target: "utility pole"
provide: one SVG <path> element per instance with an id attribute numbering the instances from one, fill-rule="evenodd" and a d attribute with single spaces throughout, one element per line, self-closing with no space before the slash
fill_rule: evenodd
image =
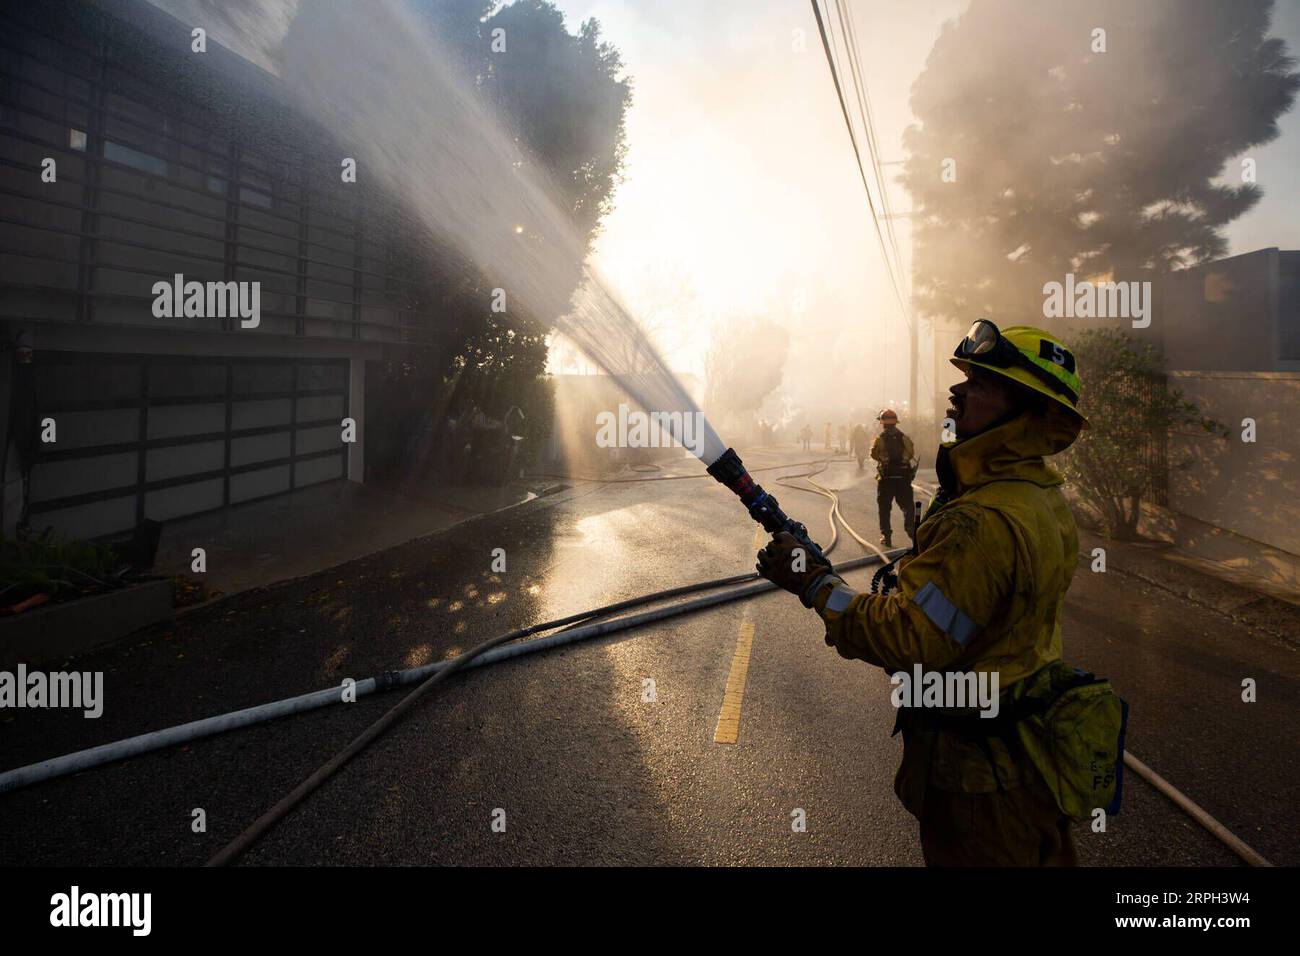
<path id="1" fill-rule="evenodd" d="M 908 409 L 914 419 L 919 414 L 918 403 L 919 333 L 919 321 L 914 312 L 910 324 L 909 389 Z M 909 220 L 913 218 L 913 211 L 907 210 L 900 212 L 881 212 L 877 217 L 881 220 Z M 906 165 L 906 159 L 879 162 L 881 167 Z"/>
<path id="2" fill-rule="evenodd" d="M 914 423 L 919 413 L 917 402 L 918 398 L 918 377 L 919 337 L 918 332 L 919 320 L 913 313 L 913 320 L 910 326 L 910 361 L 909 384 L 909 412 Z"/>

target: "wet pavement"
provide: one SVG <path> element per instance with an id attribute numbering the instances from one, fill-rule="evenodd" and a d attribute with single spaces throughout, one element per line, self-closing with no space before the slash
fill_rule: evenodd
<path id="1" fill-rule="evenodd" d="M 823 644 L 818 619 L 786 594 L 772 594 L 466 673 L 441 688 L 287 818 L 245 857 L 244 863 L 723 864 L 920 864 L 916 827 L 891 792 L 899 752 L 885 675 L 859 662 L 845 662 Z M 105 670 L 106 706 L 99 721 L 47 711 L 10 711 L 0 718 L 0 767 L 7 768 L 123 736 L 445 657 L 502 631 L 662 588 L 752 570 L 756 529 L 731 495 L 705 477 L 670 481 L 590 483 L 284 584 L 251 590 L 74 662 L 79 670 Z M 1294 647 L 1125 574 L 1119 548 L 1101 575 L 1081 561 L 1065 614 L 1067 660 L 1111 677 L 1133 706 L 1130 748 L 1275 863 L 1300 863 L 1300 837 L 1290 800 L 1299 761 L 1300 668 Z M 200 864 L 397 700 L 390 693 L 228 734 L 0 796 L 0 861 L 8 863 Z M 1082 860 L 1093 865 L 1234 864 L 1236 858 L 1148 785 L 1129 776 L 1125 809 L 1102 834 L 1076 829 Z M 817 480 L 843 490 L 841 508 L 860 534 L 876 539 L 874 484 L 852 464 L 837 463 Z M 739 637 L 753 634 L 736 745 L 713 743 Z M 826 500 L 774 486 L 775 471 L 756 475 L 824 540 Z M 750 468 L 803 459 L 799 454 L 746 452 Z M 665 468 L 661 476 L 701 473 L 700 465 L 684 461 Z M 1256 678 L 1258 703 L 1240 701 L 1244 677 Z M 844 536 L 835 557 L 856 557 L 862 549 Z M 206 812 L 206 833 L 190 828 L 195 807 Z M 497 548 L 505 550 L 505 570 L 491 568 Z M 850 578 L 865 587 L 870 569 Z"/>
<path id="2" fill-rule="evenodd" d="M 554 482 L 541 479 L 515 481 L 499 487 L 406 487 L 398 490 L 340 480 L 170 523 L 164 525 L 154 572 L 166 576 L 183 575 L 203 584 L 210 596 L 227 595 L 309 574 L 448 528 L 469 518 L 519 504 L 544 493 Z M 206 569 L 202 574 L 193 574 L 194 548 L 204 549 Z"/>

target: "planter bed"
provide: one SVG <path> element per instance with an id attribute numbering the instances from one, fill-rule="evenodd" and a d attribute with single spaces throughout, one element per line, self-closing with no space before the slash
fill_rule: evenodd
<path id="1" fill-rule="evenodd" d="M 0 617 L 0 667 L 22 662 L 29 664 L 56 662 L 117 640 L 139 629 L 173 617 L 171 580 L 163 579 L 146 581 L 124 588 L 69 601 L 50 604 L 13 616 Z"/>

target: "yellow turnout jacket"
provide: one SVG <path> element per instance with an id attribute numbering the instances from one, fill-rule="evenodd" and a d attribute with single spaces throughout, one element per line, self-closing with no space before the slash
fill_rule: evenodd
<path id="1" fill-rule="evenodd" d="M 875 437 L 869 452 L 870 456 L 878 465 L 878 471 L 883 473 L 883 469 L 888 465 L 888 456 L 882 436 L 883 432 Z M 910 467 L 911 463 L 915 457 L 915 453 L 913 443 L 909 436 L 897 429 L 897 426 L 893 426 L 902 439 L 902 465 Z"/>
<path id="2" fill-rule="evenodd" d="M 917 531 L 918 552 L 897 564 L 899 590 L 889 595 L 857 594 L 841 611 L 828 610 L 829 590 L 818 596 L 817 609 L 825 622 L 826 640 L 843 657 L 911 673 L 917 662 L 927 671 L 997 672 L 1005 706 L 1007 689 L 1061 656 L 1061 610 L 1079 555 L 1077 529 L 1061 492 L 1062 477 L 1042 460 L 1072 444 L 1080 426 L 1065 416 L 1040 417 L 1026 414 L 976 436 L 942 446 L 938 463 L 941 481 L 953 497 L 928 511 Z M 1019 785 L 1028 769 L 1000 739 L 990 738 L 991 749 L 952 732 L 908 728 L 908 715 L 903 713 L 904 757 L 896 779 L 896 791 L 909 810 L 919 817 L 925 787 L 964 792 L 990 792 Z"/>

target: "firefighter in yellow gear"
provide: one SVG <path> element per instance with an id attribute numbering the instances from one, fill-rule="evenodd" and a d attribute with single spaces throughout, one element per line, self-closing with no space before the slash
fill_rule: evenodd
<path id="1" fill-rule="evenodd" d="M 851 433 L 850 443 L 851 453 L 857 460 L 859 470 L 863 470 L 866 458 L 870 456 L 872 442 L 865 426 L 860 423 L 854 426 Z"/>
<path id="2" fill-rule="evenodd" d="M 915 516 L 912 493 L 912 482 L 918 469 L 912 439 L 898 428 L 898 414 L 892 409 L 886 408 L 877 417 L 883 428 L 871 446 L 870 456 L 877 464 L 877 504 L 882 547 L 892 547 L 891 516 L 893 504 L 897 503 L 903 515 L 904 527 L 909 538 L 914 537 Z"/>
<path id="3" fill-rule="evenodd" d="M 950 389 L 956 440 L 941 445 L 936 464 L 941 487 L 918 525 L 914 551 L 896 563 L 895 593 L 857 593 L 827 567 L 804 559 L 793 537 L 780 533 L 758 557 L 761 574 L 797 595 L 825 621 L 825 642 L 845 657 L 910 675 L 918 664 L 924 671 L 996 675 L 1007 708 L 1018 684 L 1061 658 L 1061 608 L 1079 557 L 1077 529 L 1061 491 L 1063 478 L 1043 460 L 1071 446 L 1087 423 L 1078 410 L 1080 384 L 1073 355 L 1062 341 L 1034 327 L 999 329 L 990 321 L 978 320 L 951 359 L 967 378 Z M 1067 817 L 1005 723 L 943 707 L 933 709 L 900 706 L 895 732 L 903 732 L 904 755 L 894 783 L 897 796 L 919 822 L 922 849 L 927 865 L 1073 865 L 1076 860 Z"/>

